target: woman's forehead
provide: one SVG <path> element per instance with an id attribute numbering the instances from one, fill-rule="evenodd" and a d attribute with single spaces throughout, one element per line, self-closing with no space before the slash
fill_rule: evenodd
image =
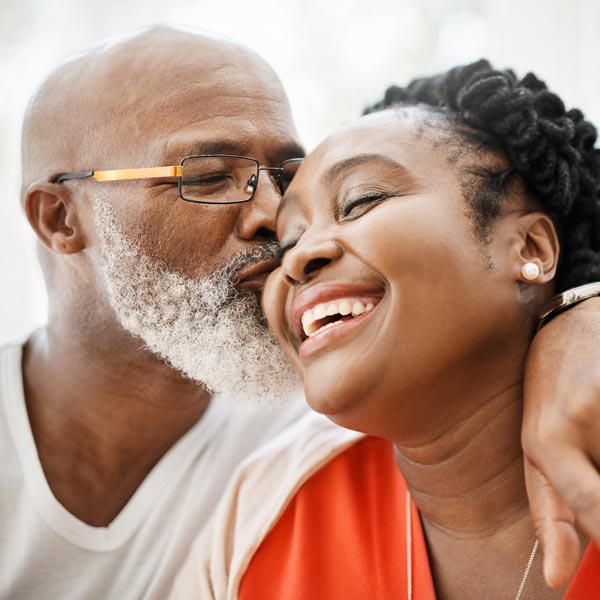
<path id="1" fill-rule="evenodd" d="M 296 175 L 292 188 L 297 188 L 317 179 L 322 182 L 331 181 L 330 172 L 336 172 L 340 166 L 353 162 L 357 164 L 369 162 L 357 159 L 364 157 L 379 157 L 407 166 L 435 162 L 443 157 L 440 150 L 443 146 L 435 143 L 440 137 L 438 131 L 428 124 L 423 124 L 422 117 L 426 116 L 424 111 L 416 109 L 408 111 L 384 111 L 357 119 L 342 126 L 317 147 L 306 159 Z"/>
<path id="2" fill-rule="evenodd" d="M 393 157 L 394 153 L 402 154 L 409 149 L 415 150 L 419 145 L 431 150 L 431 142 L 439 136 L 434 128 L 434 122 L 427 122 L 427 113 L 413 106 L 411 110 L 388 110 L 366 116 L 347 123 L 338 129 L 313 151 L 309 156 L 310 162 L 334 162 L 355 154 L 367 153 L 376 153 L 389 155 Z"/>
<path id="3" fill-rule="evenodd" d="M 303 162 L 281 202 L 278 215 L 286 213 L 289 208 L 303 204 L 322 204 L 322 193 L 335 193 L 346 181 L 351 186 L 359 182 L 361 178 L 368 176 L 370 181 L 381 179 L 389 183 L 393 181 L 428 181 L 432 184 L 448 175 L 447 170 L 452 168 L 443 151 L 443 145 L 434 143 L 440 136 L 433 128 L 426 126 L 428 133 L 424 134 L 420 117 L 424 111 L 386 111 L 355 120 L 342 126 L 316 148 Z"/>

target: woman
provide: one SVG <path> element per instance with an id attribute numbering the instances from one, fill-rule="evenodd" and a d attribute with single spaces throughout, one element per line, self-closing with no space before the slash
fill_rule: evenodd
<path id="1" fill-rule="evenodd" d="M 531 74 L 519 82 L 511 72 L 497 72 L 484 61 L 416 82 L 405 89 L 392 88 L 373 114 L 341 128 L 308 157 L 285 195 L 277 218 L 283 265 L 270 277 L 263 300 L 270 324 L 302 376 L 309 405 L 334 423 L 359 434 L 333 427 L 315 414 L 244 466 L 221 507 L 212 535 L 212 553 L 203 564 L 191 563 L 178 583 L 182 597 L 190 597 L 194 588 L 201 598 L 279 599 L 364 598 L 575 598 L 600 598 L 600 552 L 589 544 L 577 575 L 565 593 L 546 587 L 528 511 L 519 434 L 523 362 L 542 308 L 554 293 L 598 275 L 594 233 L 599 213 L 600 158 L 594 147 L 595 130 L 578 111 L 565 112 L 562 102 Z"/>

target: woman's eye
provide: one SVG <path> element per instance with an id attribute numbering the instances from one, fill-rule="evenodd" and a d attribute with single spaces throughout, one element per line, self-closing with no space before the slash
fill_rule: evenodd
<path id="1" fill-rule="evenodd" d="M 355 218 L 365 213 L 376 203 L 389 197 L 388 194 L 378 192 L 376 193 L 369 193 L 347 201 L 343 206 L 341 212 L 341 218 L 345 219 L 350 218 Z"/>

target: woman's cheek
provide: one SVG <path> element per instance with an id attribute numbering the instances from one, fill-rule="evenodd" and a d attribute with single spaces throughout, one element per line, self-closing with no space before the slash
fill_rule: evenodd
<path id="1" fill-rule="evenodd" d="M 276 337 L 279 343 L 284 349 L 288 355 L 293 360 L 295 353 L 293 350 L 293 345 L 290 341 L 291 333 L 288 329 L 286 317 L 286 312 L 287 304 L 292 302 L 290 285 L 285 282 L 283 272 L 281 266 L 270 274 L 265 285 L 262 298 L 262 308 L 270 328 Z"/>
<path id="2" fill-rule="evenodd" d="M 283 310 L 283 306 L 278 299 L 282 292 L 281 288 L 283 284 L 282 268 L 280 267 L 271 272 L 266 281 L 262 296 L 262 310 L 272 330 L 276 330 L 276 324 L 280 314 Z"/>

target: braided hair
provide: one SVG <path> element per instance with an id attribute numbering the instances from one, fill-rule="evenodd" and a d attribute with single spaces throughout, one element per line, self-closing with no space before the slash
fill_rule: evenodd
<path id="1" fill-rule="evenodd" d="M 520 176 L 527 190 L 553 219 L 557 227 L 562 253 L 556 280 L 558 291 L 600 279 L 600 150 L 594 147 L 597 137 L 596 129 L 578 109 L 566 110 L 562 100 L 531 72 L 519 80 L 511 70 L 497 71 L 485 59 L 472 64 L 454 68 L 440 75 L 415 79 L 406 87 L 391 86 L 381 101 L 366 109 L 365 114 L 402 106 L 422 106 L 444 116 L 451 124 L 456 135 L 467 138 L 474 145 L 501 152 L 511 164 L 511 170 L 486 179 L 478 188 L 475 201 L 471 198 L 479 230 L 485 229 L 486 223 L 499 213 L 499 205 L 490 200 L 506 193 L 510 173 L 515 172 Z"/>

